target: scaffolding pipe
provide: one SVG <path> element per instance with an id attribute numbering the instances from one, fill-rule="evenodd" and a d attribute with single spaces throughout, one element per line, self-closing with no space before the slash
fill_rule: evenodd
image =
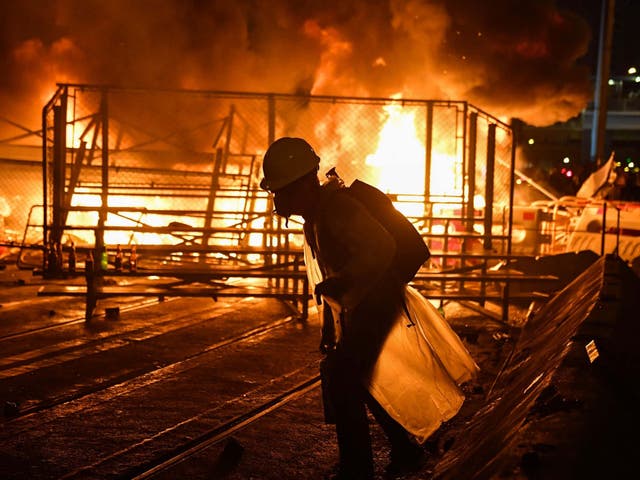
<path id="1" fill-rule="evenodd" d="M 495 167 L 495 153 L 496 127 L 495 123 L 488 126 L 487 139 L 486 180 L 485 191 L 485 205 L 484 226 L 484 241 L 483 248 L 486 250 L 492 250 L 492 222 L 494 195 L 494 178 L 493 174 Z"/>
<path id="2" fill-rule="evenodd" d="M 467 185 L 468 187 L 466 203 L 466 221 L 465 231 L 472 231 L 475 214 L 474 201 L 476 185 L 475 177 L 477 153 L 477 112 L 471 112 L 469 116 L 469 126 L 467 131 L 469 136 L 468 145 L 468 167 L 467 172 L 468 178 Z"/>
<path id="3" fill-rule="evenodd" d="M 431 175 L 432 157 L 433 131 L 433 102 L 428 102 L 426 110 L 425 152 L 424 191 L 424 215 L 427 216 L 431 213 L 427 207 L 431 193 L 430 188 Z"/>

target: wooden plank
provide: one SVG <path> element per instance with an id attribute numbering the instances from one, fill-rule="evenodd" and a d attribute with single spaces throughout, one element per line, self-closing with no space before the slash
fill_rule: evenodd
<path id="1" fill-rule="evenodd" d="M 425 290 L 418 288 L 418 289 L 423 296 L 428 299 L 439 299 L 462 300 L 491 301 L 500 301 L 505 300 L 505 296 L 493 293 L 483 295 L 479 293 L 443 292 L 439 291 Z M 509 295 L 507 300 L 523 300 L 548 299 L 550 295 L 540 292 L 528 292 Z"/>
<path id="2" fill-rule="evenodd" d="M 185 287 L 177 288 L 134 286 L 105 286 L 98 287 L 95 293 L 98 298 L 102 298 L 118 296 L 150 296 L 154 297 L 169 296 L 200 297 L 235 296 L 256 296 L 298 298 L 302 297 L 311 298 L 310 294 L 299 291 L 286 290 L 281 288 L 247 286 L 217 287 Z M 48 285 L 40 288 L 37 293 L 38 296 L 87 296 L 87 288 L 83 286 L 68 286 Z"/>
<path id="3" fill-rule="evenodd" d="M 451 281 L 474 282 L 514 282 L 537 281 L 556 281 L 560 279 L 552 275 L 528 275 L 520 274 L 490 273 L 478 275 L 479 274 L 442 273 L 434 272 L 432 273 L 419 273 L 414 277 L 414 281 Z"/>
<path id="4" fill-rule="evenodd" d="M 265 278 L 302 279 L 306 278 L 306 272 L 303 270 L 288 270 L 266 266 L 265 267 L 248 269 L 246 268 L 232 268 L 199 270 L 161 269 L 141 269 L 134 271 L 125 270 L 119 271 L 109 269 L 105 271 L 96 272 L 96 277 L 147 277 L 176 278 L 196 280 L 206 280 L 215 278 L 219 279 L 224 278 L 237 277 L 244 278 L 248 277 L 255 278 Z M 63 272 L 62 275 L 69 278 L 74 278 L 85 277 L 85 272 L 79 271 L 74 273 Z M 37 272 L 33 275 L 40 275 L 44 272 Z"/>
<path id="5" fill-rule="evenodd" d="M 85 296 L 87 293 L 87 286 L 71 286 L 67 285 L 63 286 L 53 285 L 46 285 L 39 288 L 37 292 L 37 296 Z"/>
<path id="6" fill-rule="evenodd" d="M 303 270 L 288 270 L 263 268 L 257 269 L 242 269 L 244 268 L 232 269 L 227 268 L 225 269 L 199 270 L 161 270 L 163 269 L 151 270 L 121 271 L 109 270 L 100 272 L 98 276 L 139 277 L 149 277 L 184 278 L 201 279 L 239 277 L 244 278 L 285 278 L 302 279 L 306 277 L 306 272 Z"/>

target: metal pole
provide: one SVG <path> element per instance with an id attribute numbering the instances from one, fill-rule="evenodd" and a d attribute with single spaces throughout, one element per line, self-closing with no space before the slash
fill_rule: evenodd
<path id="1" fill-rule="evenodd" d="M 509 190 L 509 213 L 508 224 L 507 247 L 507 254 L 511 256 L 512 250 L 512 239 L 513 219 L 513 215 L 515 191 L 515 174 L 516 152 L 516 146 L 519 142 L 521 122 L 514 119 L 512 122 L 512 134 L 511 153 L 510 162 L 509 183 L 510 181 Z"/>
<path id="2" fill-rule="evenodd" d="M 599 42 L 599 52 L 594 102 L 594 107 L 591 132 L 591 161 L 595 161 L 598 167 L 601 163 L 603 158 L 605 131 L 606 133 L 608 80 L 610 69 L 613 30 L 615 11 L 615 0 L 602 0 L 602 7 Z"/>
<path id="3" fill-rule="evenodd" d="M 267 119 L 268 125 L 267 140 L 267 148 L 275 139 L 276 113 L 276 103 L 274 95 L 270 94 L 267 98 Z M 268 198 L 267 211 L 265 218 L 265 227 L 269 226 L 273 227 L 280 228 L 279 221 L 278 225 L 274 225 L 274 216 L 272 212 L 274 208 L 273 199 L 270 194 Z M 270 247 L 277 243 L 272 235 L 265 233 L 263 235 L 263 239 L 262 243 L 264 247 Z M 265 264 L 272 264 L 272 256 L 268 254 L 265 258 Z"/>
<path id="4" fill-rule="evenodd" d="M 604 201 L 603 206 L 603 219 L 602 223 L 601 240 L 601 255 L 602 257 L 605 253 L 605 241 L 606 227 L 607 207 L 607 203 L 608 202 Z"/>
<path id="5" fill-rule="evenodd" d="M 430 216 L 430 210 L 428 207 L 430 196 L 430 181 L 431 177 L 432 155 L 433 131 L 433 103 L 428 101 L 426 112 L 425 151 L 424 191 L 424 203 L 423 212 L 425 216 Z"/>
<path id="6" fill-rule="evenodd" d="M 50 108 L 50 104 L 48 104 L 43 108 L 42 115 L 42 130 L 43 134 L 42 151 L 42 158 L 43 162 L 42 177 L 43 205 L 43 271 L 46 260 L 46 247 L 48 243 L 48 236 L 49 232 L 48 221 L 48 212 L 47 212 L 49 204 L 48 197 L 48 183 L 47 179 L 49 167 L 48 166 L 48 126 L 47 121 Z M 57 95 L 57 92 L 54 97 Z"/>
<path id="7" fill-rule="evenodd" d="M 96 254 L 95 258 L 96 266 L 100 261 L 100 257 L 104 244 L 104 227 L 107 219 L 108 211 L 108 202 L 109 180 L 108 172 L 109 160 L 108 110 L 107 93 L 107 89 L 103 89 L 101 99 L 102 137 L 101 141 L 102 150 L 101 155 L 102 159 L 101 172 L 101 206 L 98 219 L 98 227 L 95 234 Z"/>
<path id="8" fill-rule="evenodd" d="M 475 218 L 475 212 L 474 201 L 476 186 L 476 178 L 475 178 L 477 154 L 477 112 L 471 112 L 469 116 L 469 123 L 468 134 L 469 138 L 468 147 L 468 166 L 467 170 L 468 178 L 467 182 L 468 188 L 466 211 L 466 221 L 465 232 L 472 232 Z M 465 245 L 464 251 L 467 251 L 467 243 L 466 241 L 462 244 Z"/>
<path id="9" fill-rule="evenodd" d="M 485 181 L 485 203 L 484 226 L 484 243 L 483 248 L 486 250 L 492 250 L 492 234 L 494 190 L 495 151 L 496 131 L 496 125 L 491 123 L 488 127 L 487 138 L 486 178 Z"/>
<path id="10" fill-rule="evenodd" d="M 64 225 L 64 220 L 65 215 L 63 214 L 65 194 L 66 152 L 67 152 L 66 139 L 67 115 L 67 90 L 65 86 L 60 97 L 59 105 L 53 107 L 54 119 L 53 168 L 52 174 L 53 176 L 52 209 L 52 222 L 51 241 L 55 243 L 61 242 Z"/>

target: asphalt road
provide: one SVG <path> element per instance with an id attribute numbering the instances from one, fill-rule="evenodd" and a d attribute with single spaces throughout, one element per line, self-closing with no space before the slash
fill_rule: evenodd
<path id="1" fill-rule="evenodd" d="M 251 298 L 218 300 L 186 298 L 163 301 L 126 297 L 99 301 L 96 318 L 86 324 L 83 300 L 65 297 L 39 298 L 35 293 L 44 280 L 10 266 L 0 273 L 0 399 L 4 408 L 0 438 L 0 477 L 8 479 L 45 479 L 58 478 L 321 479 L 330 473 L 338 458 L 333 426 L 324 424 L 317 380 L 319 325 L 314 312 L 305 323 L 291 317 L 290 309 L 277 300 Z M 511 383 L 536 373 L 514 363 L 514 354 L 523 343 L 526 308 L 512 308 L 507 325 L 496 319 L 498 308 L 490 316 L 454 303 L 444 305 L 445 316 L 482 369 L 477 381 L 463 387 L 467 398 L 460 412 L 427 442 L 429 458 L 423 470 L 407 479 L 442 477 L 457 471 L 456 478 L 474 478 L 481 472 L 491 472 L 486 478 L 587 478 L 595 460 L 610 472 L 625 472 L 631 448 L 624 438 L 637 418 L 607 365 L 589 361 L 583 345 L 609 328 L 606 323 L 593 324 L 572 337 L 551 369 L 551 350 L 529 343 L 530 355 L 549 379 L 533 397 L 525 398 L 527 390 L 497 390 L 496 381 L 512 373 Z M 525 404 L 526 417 L 489 434 L 478 437 L 494 407 L 511 394 L 515 410 Z M 382 432 L 372 423 L 377 475 L 381 477 L 390 453 Z M 117 320 L 106 320 L 104 310 L 115 306 L 121 310 Z M 474 458 L 492 458 L 490 467 L 471 463 Z M 481 455 L 490 445 L 499 450 L 499 456 Z M 615 421 L 614 428 L 606 422 L 605 412 Z"/>

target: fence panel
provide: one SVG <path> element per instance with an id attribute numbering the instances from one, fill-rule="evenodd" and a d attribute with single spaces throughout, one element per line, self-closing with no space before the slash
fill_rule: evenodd
<path id="1" fill-rule="evenodd" d="M 233 92 L 121 89 L 87 85 L 62 85 L 43 110 L 44 158 L 39 172 L 16 170 L 2 180 L 5 191 L 14 191 L 27 176 L 30 192 L 3 221 L 17 230 L 28 223 L 28 211 L 35 205 L 44 204 L 36 218 L 40 228 L 31 228 L 32 238 L 43 245 L 60 242 L 67 250 L 72 241 L 80 250 L 136 246 L 148 253 L 143 257 L 175 266 L 229 261 L 231 256 L 218 254 L 215 249 L 300 248 L 300 220 L 293 218 L 286 229 L 283 220 L 273 216 L 270 197 L 259 189 L 262 157 L 271 140 L 284 135 L 306 137 L 321 157 L 321 175 L 334 166 L 348 184 L 357 178 L 378 186 L 395 200 L 397 207 L 414 220 L 434 250 L 492 249 L 506 254 L 510 198 L 513 137 L 510 127 L 465 102 L 450 101 L 306 96 Z M 268 258 L 244 255 L 242 261 L 269 262 Z M 458 239 L 442 237 L 454 233 L 467 235 Z"/>

